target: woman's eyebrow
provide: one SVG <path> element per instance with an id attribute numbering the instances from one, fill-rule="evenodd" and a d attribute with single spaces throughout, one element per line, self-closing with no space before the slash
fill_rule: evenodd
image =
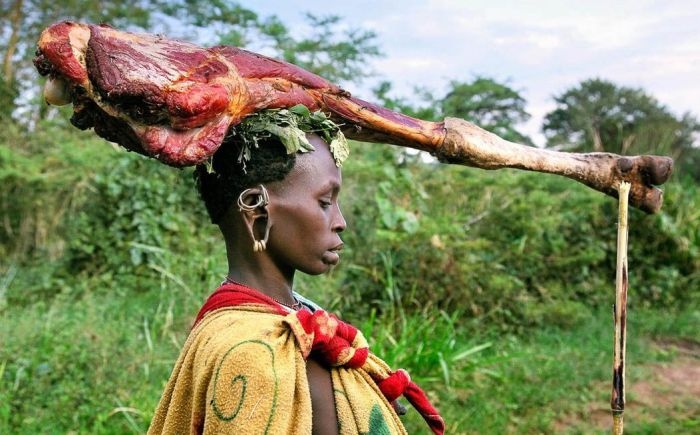
<path id="1" fill-rule="evenodd" d="M 324 193 L 327 192 L 339 192 L 341 188 L 341 185 L 338 181 L 334 180 L 329 180 L 328 182 L 324 184 L 320 187 L 319 191 Z"/>

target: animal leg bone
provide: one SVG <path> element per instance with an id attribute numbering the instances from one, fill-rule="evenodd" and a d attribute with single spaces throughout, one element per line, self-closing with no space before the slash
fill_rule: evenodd
<path id="1" fill-rule="evenodd" d="M 672 173 L 673 160 L 669 157 L 655 156 L 641 156 L 627 157 L 609 153 L 569 153 L 526 146 L 507 141 L 464 120 L 448 117 L 445 121 L 445 127 L 447 131 L 445 141 L 434 153 L 442 161 L 487 169 L 514 168 L 561 175 L 573 179 L 613 197 L 618 197 L 618 187 L 622 181 L 631 182 L 630 203 L 648 213 L 657 213 L 662 206 L 663 192 L 654 185 L 663 184 Z"/>

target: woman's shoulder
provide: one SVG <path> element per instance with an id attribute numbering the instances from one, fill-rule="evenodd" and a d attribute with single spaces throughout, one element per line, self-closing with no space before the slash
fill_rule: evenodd
<path id="1" fill-rule="evenodd" d="M 221 308 L 205 315 L 191 332 L 174 369 L 158 410 L 158 415 L 180 421 L 179 416 L 191 416 L 194 420 L 186 427 L 206 425 L 210 433 L 243 433 L 242 427 L 263 428 L 252 432 L 260 433 L 269 425 L 270 417 L 282 403 L 295 403 L 297 396 L 296 380 L 301 370 L 301 357 L 289 330 L 283 323 L 284 315 L 227 308 Z M 166 427 L 159 416 L 155 431 L 171 432 L 160 427 Z M 244 415 L 246 419 L 236 418 Z"/>
<path id="2" fill-rule="evenodd" d="M 192 331 L 189 337 L 197 348 L 219 352 L 228 350 L 231 346 L 243 341 L 254 340 L 268 340 L 279 334 L 280 330 L 282 317 L 273 313 L 223 308 L 212 312 L 206 315 Z"/>

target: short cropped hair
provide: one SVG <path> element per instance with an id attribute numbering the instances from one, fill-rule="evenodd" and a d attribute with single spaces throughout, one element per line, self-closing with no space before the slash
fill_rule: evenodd
<path id="1" fill-rule="evenodd" d="M 252 150 L 250 157 L 244 164 L 239 161 L 242 145 L 234 136 L 225 141 L 213 156 L 209 165 L 198 165 L 195 170 L 194 176 L 199 194 L 205 205 L 212 223 L 218 224 L 230 206 L 236 202 L 241 192 L 248 188 L 261 184 L 283 180 L 294 167 L 296 160 L 296 153 L 288 154 L 283 144 L 274 136 L 259 141 L 257 148 Z"/>

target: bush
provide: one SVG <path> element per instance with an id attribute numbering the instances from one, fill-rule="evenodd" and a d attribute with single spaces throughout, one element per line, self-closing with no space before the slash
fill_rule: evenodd
<path id="1" fill-rule="evenodd" d="M 19 128 L 5 132 L 7 144 L 0 147 L 0 181 L 4 186 L 0 200 L 0 210 L 4 223 L 0 228 L 0 272 L 8 276 L 7 293 L 0 293 L 0 304 L 21 305 L 51 298 L 62 291 L 82 292 L 102 287 L 103 283 L 115 281 L 121 283 L 126 292 L 160 288 L 166 276 L 179 266 L 188 263 L 187 255 L 201 259 L 189 270 L 199 279 L 218 262 L 220 279 L 225 269 L 223 247 L 213 248 L 217 235 L 197 197 L 190 170 L 179 171 L 138 155 L 111 148 L 101 141 L 47 122 L 38 126 L 34 134 L 22 133 Z M 209 258 L 206 254 L 213 251 L 219 255 Z"/>
<path id="2" fill-rule="evenodd" d="M 616 249 L 617 201 L 564 178 L 506 170 L 491 172 L 405 160 L 397 168 L 395 155 L 378 156 L 371 159 L 355 158 L 350 161 L 345 172 L 345 184 L 350 186 L 348 243 L 350 248 L 343 277 L 343 294 L 349 295 L 344 310 L 360 318 L 374 309 L 381 311 L 400 301 L 407 309 L 419 310 L 426 306 L 444 309 L 465 308 L 472 316 L 511 328 L 546 322 L 568 324 L 585 314 L 585 307 L 613 302 Z M 689 180 L 669 182 L 665 207 L 659 215 L 649 216 L 635 210 L 630 215 L 630 304 L 668 307 L 681 305 L 697 299 L 700 276 L 700 258 L 697 247 L 700 222 L 691 210 L 697 209 L 698 187 Z"/>
<path id="3" fill-rule="evenodd" d="M 346 164 L 343 206 L 350 227 L 344 236 L 348 243 L 341 267 L 321 284 L 341 286 L 322 293 L 317 284 L 309 284 L 316 297 L 352 318 L 363 318 L 372 311 L 401 306 L 410 312 L 420 312 L 427 307 L 449 310 L 458 307 L 474 318 L 510 329 L 565 318 L 582 307 L 611 303 L 614 284 L 616 221 L 616 201 L 564 178 L 505 170 L 493 172 L 423 162 L 420 156 L 405 154 L 390 148 L 356 144 L 354 155 Z M 127 292 L 159 288 L 173 280 L 173 270 L 184 270 L 205 293 L 226 270 L 222 242 L 206 216 L 193 187 L 190 171 L 178 171 L 133 154 L 111 150 L 103 144 L 49 123 L 32 136 L 8 130 L 14 141 L 29 140 L 26 147 L 8 146 L 0 147 L 0 178 L 6 187 L 0 202 L 5 224 L 0 231 L 0 248 L 4 256 L 2 271 L 15 279 L 4 297 L 5 303 L 18 304 L 51 297 L 60 288 L 80 293 L 98 284 L 117 280 Z M 630 304 L 670 307 L 696 299 L 700 282 L 698 188 L 688 179 L 668 183 L 665 209 L 654 217 L 635 211 L 630 216 Z M 50 138 L 60 141 L 52 148 Z M 302 277 L 302 286 L 312 282 Z"/>

